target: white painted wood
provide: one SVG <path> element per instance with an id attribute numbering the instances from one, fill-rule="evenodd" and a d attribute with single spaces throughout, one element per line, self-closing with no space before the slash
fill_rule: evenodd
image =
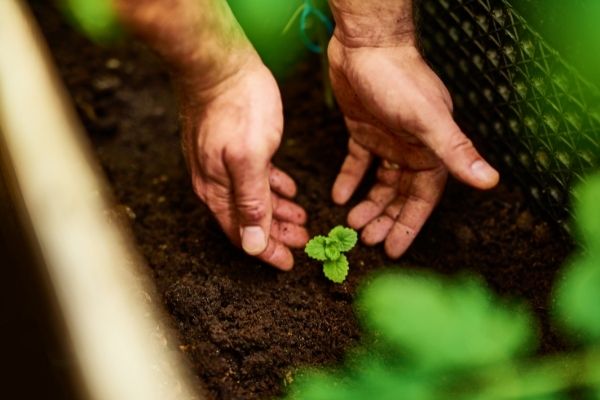
<path id="1" fill-rule="evenodd" d="M 124 231 L 108 218 L 110 203 L 104 190 L 105 184 L 99 175 L 81 127 L 47 56 L 47 49 L 24 2 L 17 0 L 0 0 L 0 131 L 17 179 L 17 184 L 24 200 L 26 212 L 30 218 L 62 310 L 83 377 L 85 390 L 93 399 L 114 400 L 136 400 L 195 399 L 201 397 L 166 330 L 160 306 L 155 303 L 154 289 L 146 276 L 147 270 Z"/>

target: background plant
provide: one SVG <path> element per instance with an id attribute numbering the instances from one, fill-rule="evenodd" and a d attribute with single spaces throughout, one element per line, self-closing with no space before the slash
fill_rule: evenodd
<path id="1" fill-rule="evenodd" d="M 75 26 L 82 31 L 93 40 L 100 42 L 109 42 L 118 39 L 123 33 L 112 1 L 108 0 L 60 0 L 59 4 L 64 13 Z"/>
<path id="2" fill-rule="evenodd" d="M 349 354 L 343 367 L 327 370 L 305 370 L 298 373 L 287 397 L 294 399 L 491 399 L 560 399 L 577 392 L 577 398 L 600 399 L 600 174 L 586 180 L 575 192 L 576 233 L 583 247 L 567 264 L 556 286 L 554 308 L 555 320 L 578 346 L 579 351 L 544 357 L 533 357 L 536 346 L 536 324 L 529 311 L 522 304 L 501 302 L 479 280 L 465 277 L 449 281 L 421 272 L 387 273 L 376 277 L 362 289 L 355 306 L 366 332 L 364 342 Z"/>
<path id="3" fill-rule="evenodd" d="M 314 40 L 316 48 L 320 48 L 322 54 L 331 33 L 331 27 L 321 21 L 331 21 L 327 0 L 301 0 L 283 1 L 261 0 L 227 0 L 233 13 L 264 62 L 278 78 L 285 78 L 297 63 L 306 56 L 309 49 L 305 42 Z M 112 0 L 59 0 L 60 7 L 71 22 L 75 26 L 93 40 L 101 43 L 116 41 L 124 36 L 124 30 L 120 23 Z M 311 18 L 307 18 L 301 27 L 299 19 L 295 17 L 298 10 L 302 11 L 307 4 L 310 6 Z M 326 100 L 332 106 L 333 99 L 325 86 Z"/>

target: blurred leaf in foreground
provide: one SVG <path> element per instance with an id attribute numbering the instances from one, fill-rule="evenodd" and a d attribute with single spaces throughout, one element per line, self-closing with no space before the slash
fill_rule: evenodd
<path id="1" fill-rule="evenodd" d="M 563 279 L 560 283 L 556 295 L 556 312 L 562 324 L 575 335 L 575 339 L 579 339 L 583 341 L 595 341 L 600 340 L 600 271 L 599 260 L 589 257 L 581 257 L 573 262 L 566 271 Z"/>
<path id="2" fill-rule="evenodd" d="M 427 368 L 451 368 L 483 365 L 503 361 L 532 350 L 533 339 L 532 320 L 522 308 L 500 304 L 479 281 L 473 279 L 455 283 L 447 283 L 426 274 L 390 274 L 378 277 L 365 289 L 359 301 L 359 307 L 365 324 L 371 331 L 378 332 L 381 340 L 388 343 L 410 363 Z"/>
<path id="3" fill-rule="evenodd" d="M 574 191 L 574 212 L 576 229 L 580 237 L 578 239 L 592 255 L 600 256 L 600 173 L 586 178 Z"/>
<path id="4" fill-rule="evenodd" d="M 563 325 L 581 341 L 600 341 L 600 268 L 600 175 L 596 174 L 584 180 L 576 189 L 574 193 L 574 211 L 576 228 L 584 247 L 581 253 L 567 266 L 561 281 L 557 284 L 555 313 Z"/>
<path id="5" fill-rule="evenodd" d="M 426 274 L 388 274 L 375 277 L 358 296 L 358 310 L 367 332 L 362 344 L 350 352 L 343 367 L 329 372 L 325 370 L 302 372 L 297 375 L 287 398 L 319 400 L 385 399 L 438 400 L 444 398 L 471 400 L 494 398 L 486 395 L 505 394 L 504 380 L 496 385 L 496 373 L 490 380 L 486 374 L 480 374 L 477 367 L 492 369 L 506 361 L 509 367 L 501 369 L 510 379 L 509 395 L 519 384 L 513 382 L 517 375 L 511 367 L 514 356 L 532 350 L 533 337 L 532 322 L 527 313 L 519 307 L 504 305 L 497 301 L 479 281 L 474 279 L 455 282 L 447 282 Z"/>
<path id="6" fill-rule="evenodd" d="M 402 399 L 419 400 L 439 400 L 440 397 L 435 395 L 435 385 L 429 379 L 427 375 L 416 375 L 412 372 L 394 370 L 372 358 L 362 360 L 361 368 L 354 371 L 345 371 L 348 373 L 327 373 L 315 370 L 307 371 L 298 374 L 291 391 L 286 398 L 297 400 L 305 399 L 316 400 L 358 400 L 367 399 L 390 400 Z"/>

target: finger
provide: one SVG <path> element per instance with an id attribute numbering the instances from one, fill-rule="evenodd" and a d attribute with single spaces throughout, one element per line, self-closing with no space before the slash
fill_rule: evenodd
<path id="1" fill-rule="evenodd" d="M 372 160 L 371 153 L 352 139 L 350 139 L 348 146 L 348 154 L 345 159 L 340 171 L 332 188 L 332 195 L 333 201 L 337 204 L 342 205 L 346 203 L 355 191 L 365 174 Z"/>
<path id="2" fill-rule="evenodd" d="M 406 197 L 402 196 L 399 196 L 390 203 L 385 209 L 382 214 L 366 225 L 361 234 L 361 240 L 367 245 L 375 245 L 384 241 L 390 232 L 406 201 Z"/>
<path id="3" fill-rule="evenodd" d="M 434 204 L 423 201 L 422 199 L 408 198 L 398 218 L 394 223 L 385 242 L 385 250 L 387 255 L 393 259 L 399 258 L 408 248 L 433 210 Z"/>
<path id="4" fill-rule="evenodd" d="M 271 237 L 265 250 L 256 257 L 261 260 L 283 271 L 288 271 L 293 268 L 294 260 L 290 249 L 277 239 L 273 237 Z"/>
<path id="5" fill-rule="evenodd" d="M 437 122 L 427 131 L 422 134 L 421 138 L 436 154 L 442 161 L 456 178 L 474 187 L 481 189 L 489 189 L 495 186 L 499 180 L 499 175 L 497 171 L 487 163 L 477 151 L 471 142 L 456 124 L 448 111 L 441 115 Z"/>
<path id="6" fill-rule="evenodd" d="M 271 165 L 269 173 L 269 182 L 271 189 L 280 195 L 288 198 L 292 198 L 296 195 L 297 189 L 296 185 L 293 179 L 287 174 L 278 168 Z"/>
<path id="7" fill-rule="evenodd" d="M 265 251 L 268 245 L 272 215 L 271 192 L 269 184 L 269 155 L 259 149 L 247 149 L 227 152 L 224 153 L 224 161 L 230 177 L 233 194 L 233 202 L 237 211 L 242 248 L 250 255 L 258 255 Z"/>
<path id="8" fill-rule="evenodd" d="M 299 225 L 305 224 L 307 219 L 307 215 L 304 209 L 295 203 L 291 201 L 284 199 L 273 193 L 272 196 L 273 218 L 281 221 L 290 222 Z"/>
<path id="9" fill-rule="evenodd" d="M 207 204 L 215 216 L 224 232 L 233 243 L 239 246 L 240 244 L 239 228 L 237 222 L 237 210 L 234 205 L 230 191 L 219 185 L 211 184 L 207 186 Z M 261 260 L 282 270 L 290 270 L 293 266 L 293 256 L 287 247 L 278 238 L 271 236 L 265 250 L 257 256 Z M 286 226 L 282 228 L 278 222 L 276 228 L 279 236 L 294 245 L 308 239 L 308 233 L 291 229 Z"/>
<path id="10" fill-rule="evenodd" d="M 288 222 L 278 221 L 274 219 L 272 222 L 271 231 L 271 236 L 279 241 L 286 246 L 294 248 L 301 248 L 305 246 L 309 239 L 308 233 L 306 229 L 298 225 Z"/>
<path id="11" fill-rule="evenodd" d="M 360 229 L 383 212 L 385 208 L 392 200 L 396 195 L 396 188 L 389 186 L 380 184 L 376 184 L 369 193 L 367 199 L 363 201 L 351 210 L 348 216 L 348 222 L 349 226 L 355 229 Z"/>
<path id="12" fill-rule="evenodd" d="M 361 239 L 363 243 L 369 246 L 373 246 L 384 241 L 391 229 L 394 223 L 394 220 L 385 215 L 380 215 L 366 225 L 361 234 Z"/>
<path id="13" fill-rule="evenodd" d="M 404 202 L 398 201 L 386 208 L 386 215 L 395 219 L 394 224 L 385 240 L 385 250 L 387 255 L 391 258 L 398 258 L 405 252 L 412 242 L 439 201 L 441 197 L 446 180 L 447 174 L 444 168 L 439 169 L 419 174 L 414 179 L 410 188 L 402 195 Z"/>

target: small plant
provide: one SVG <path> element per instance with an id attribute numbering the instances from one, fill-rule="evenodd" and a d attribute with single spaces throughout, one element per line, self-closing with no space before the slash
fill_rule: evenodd
<path id="1" fill-rule="evenodd" d="M 328 236 L 317 235 L 306 244 L 305 251 L 308 256 L 316 260 L 324 262 L 323 267 L 324 274 L 327 278 L 336 283 L 342 283 L 345 279 L 348 273 L 349 265 L 347 258 L 343 253 L 352 249 L 355 245 L 357 241 L 357 233 L 353 229 L 341 226 L 336 226 L 329 232 Z"/>

